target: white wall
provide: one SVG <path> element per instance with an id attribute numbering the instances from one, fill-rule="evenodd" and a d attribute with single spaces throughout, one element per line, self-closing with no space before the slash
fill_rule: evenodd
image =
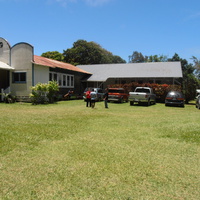
<path id="1" fill-rule="evenodd" d="M 33 50 L 33 46 L 27 43 L 18 43 L 11 48 L 11 66 L 15 68 L 14 72 L 26 72 L 26 83 L 12 83 L 12 72 L 10 72 L 10 84 L 11 90 L 13 95 L 18 96 L 29 96 L 30 92 L 31 94 L 32 79 L 32 70 Z"/>
<path id="2" fill-rule="evenodd" d="M 10 47 L 9 43 L 5 40 L 6 39 L 0 38 L 0 43 L 4 45 L 0 47 L 0 61 L 1 61 L 9 65 L 10 65 Z"/>
<path id="3" fill-rule="evenodd" d="M 34 65 L 34 80 L 33 85 L 36 85 L 38 83 L 48 83 L 49 79 L 49 67 L 44 66 Z"/>

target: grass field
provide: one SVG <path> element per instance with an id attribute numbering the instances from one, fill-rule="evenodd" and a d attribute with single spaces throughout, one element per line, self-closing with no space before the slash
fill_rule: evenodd
<path id="1" fill-rule="evenodd" d="M 85 103 L 81 100 L 72 100 L 50 105 L 40 105 L 34 106 L 28 103 L 0 104 L 0 200 L 28 200 L 32 199 L 51 200 L 76 200 L 80 199 L 87 200 L 111 200 L 115 199 L 126 200 L 196 200 L 200 199 L 200 111 L 193 105 L 188 105 L 184 108 L 172 107 L 165 107 L 163 103 L 150 106 L 131 106 L 127 103 L 119 104 L 109 102 L 109 109 L 105 109 L 103 102 L 98 102 L 94 109 L 85 107 Z"/>

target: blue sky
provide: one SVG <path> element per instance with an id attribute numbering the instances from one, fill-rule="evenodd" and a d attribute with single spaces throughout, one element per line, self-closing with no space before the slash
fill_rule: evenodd
<path id="1" fill-rule="evenodd" d="M 88 41 L 93 41 L 99 44 L 104 48 L 114 54 L 119 56 L 128 61 L 128 57 L 134 51 L 138 51 L 147 56 L 154 55 L 165 55 L 170 58 L 177 52 L 181 58 L 184 58 L 192 63 L 191 57 L 195 56 L 200 59 L 200 0 L 0 0 L 0 6 L 1 10 L 0 15 L 1 22 L 0 25 L 0 36 L 6 39 L 12 46 L 20 42 L 27 42 L 34 46 L 34 51 L 35 55 L 40 55 L 45 52 L 50 51 L 58 51 L 62 53 L 65 50 L 72 47 L 74 42 L 79 39 L 83 39 Z"/>

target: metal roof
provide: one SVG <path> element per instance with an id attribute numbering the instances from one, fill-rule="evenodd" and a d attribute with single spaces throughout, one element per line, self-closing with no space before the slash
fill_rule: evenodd
<path id="1" fill-rule="evenodd" d="M 93 75 L 86 81 L 105 81 L 109 78 L 182 78 L 182 72 L 181 63 L 179 62 L 152 62 L 150 63 L 139 63 L 117 64 L 108 64 L 86 65 L 79 65 L 78 67 L 86 71 L 91 73 Z"/>
<path id="2" fill-rule="evenodd" d="M 15 69 L 9 65 L 5 63 L 0 61 L 0 69 L 11 70 Z"/>
<path id="3" fill-rule="evenodd" d="M 88 74 L 91 74 L 86 71 L 84 71 L 84 70 L 77 67 L 71 64 L 62 62 L 60 61 L 55 60 L 44 57 L 39 56 L 35 55 L 34 54 L 34 58 L 33 63 L 38 65 L 47 66 L 53 68 L 60 68 L 69 70 Z"/>

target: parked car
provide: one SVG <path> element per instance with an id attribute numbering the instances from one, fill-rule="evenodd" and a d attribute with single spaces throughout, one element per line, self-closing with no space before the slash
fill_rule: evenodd
<path id="1" fill-rule="evenodd" d="M 165 106 L 171 106 L 171 105 L 184 107 L 185 101 L 184 96 L 181 92 L 175 91 L 172 91 L 168 92 L 168 93 L 165 99 Z"/>
<path id="2" fill-rule="evenodd" d="M 93 90 L 95 94 L 96 92 L 96 100 L 94 101 L 102 101 L 104 97 L 104 93 L 103 89 L 99 88 L 95 88 L 91 87 L 90 90 L 91 92 Z M 87 92 L 89 88 L 87 88 L 84 90 L 83 99 L 86 100 L 86 94 L 85 96 L 86 92 L 86 90 Z"/>
<path id="3" fill-rule="evenodd" d="M 108 91 L 108 101 L 120 102 L 121 103 L 125 101 L 128 102 L 128 96 L 129 96 L 125 91 L 123 88 L 109 88 Z"/>
<path id="4" fill-rule="evenodd" d="M 200 109 L 200 95 L 198 95 L 196 101 L 196 108 Z"/>
<path id="5" fill-rule="evenodd" d="M 130 105 L 134 105 L 135 102 L 140 103 L 146 103 L 148 106 L 152 104 L 156 104 L 156 95 L 154 93 L 152 88 L 146 87 L 136 87 L 135 91 L 133 92 L 129 92 L 129 97 Z"/>

